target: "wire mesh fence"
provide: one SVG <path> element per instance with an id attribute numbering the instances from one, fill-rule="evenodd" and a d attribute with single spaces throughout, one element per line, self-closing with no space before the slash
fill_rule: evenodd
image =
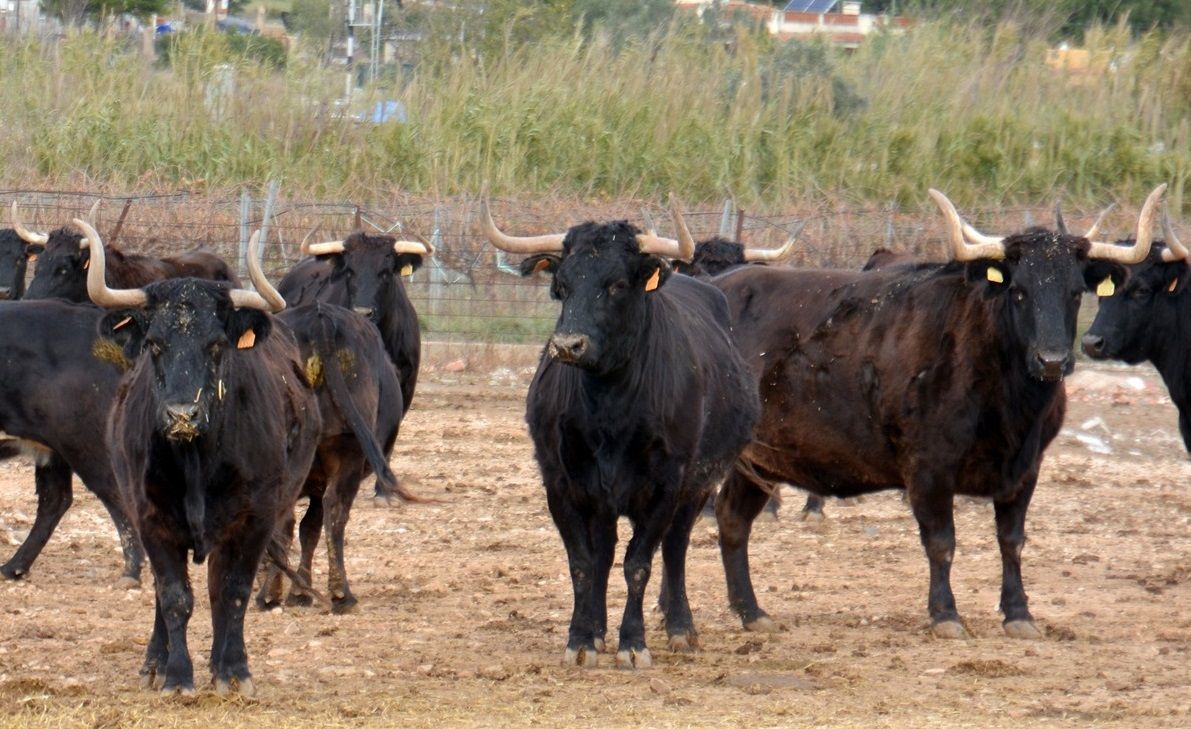
<path id="1" fill-rule="evenodd" d="M 6 212 L 14 200 L 19 203 L 24 224 L 45 232 L 86 215 L 96 200 L 101 201 L 94 220 L 105 240 L 127 252 L 166 256 L 202 245 L 233 263 L 241 259 L 250 231 L 263 228 L 265 270 L 275 282 L 301 258 L 300 247 L 303 238 L 319 241 L 341 239 L 356 229 L 433 243 L 436 253 L 405 284 L 423 327 L 423 336 L 433 354 L 430 361 L 491 356 L 497 346 L 525 345 L 531 353 L 547 337 L 557 314 L 557 305 L 550 300 L 546 276 L 521 277 L 515 260 L 490 246 L 480 230 L 478 198 L 470 195 L 438 200 L 411 197 L 380 205 L 358 205 L 348 202 L 306 201 L 181 193 L 124 196 L 76 192 L 0 190 L 0 204 Z M 938 260 L 948 255 L 942 216 L 932 209 L 902 211 L 893 206 L 863 209 L 826 209 L 793 203 L 787 211 L 757 215 L 733 209 L 727 204 L 684 211 L 685 220 L 697 241 L 719 233 L 753 247 L 778 247 L 804 222 L 796 248 L 787 265 L 858 269 L 875 249 L 882 247 Z M 635 200 L 588 203 L 548 199 L 528 201 L 495 198 L 490 202 L 493 216 L 503 231 L 525 235 L 559 231 L 584 220 L 628 219 L 641 227 L 653 223 L 662 235 L 675 235 L 666 207 Z M 1053 226 L 1053 211 L 1047 206 L 964 210 L 965 216 L 983 229 L 1000 232 L 1016 231 L 1035 224 Z M 1099 210 L 1068 210 L 1065 214 L 1069 225 L 1089 224 Z M 1129 231 L 1129 211 L 1118 210 L 1110 220 L 1122 234 Z"/>

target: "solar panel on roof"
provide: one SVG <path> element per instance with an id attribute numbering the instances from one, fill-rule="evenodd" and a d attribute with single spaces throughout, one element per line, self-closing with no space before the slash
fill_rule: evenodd
<path id="1" fill-rule="evenodd" d="M 784 9 L 785 12 L 825 13 L 830 11 L 838 2 L 838 0 L 791 0 Z"/>

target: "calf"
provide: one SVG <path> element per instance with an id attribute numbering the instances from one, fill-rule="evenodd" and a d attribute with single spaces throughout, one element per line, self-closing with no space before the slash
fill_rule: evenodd
<path id="1" fill-rule="evenodd" d="M 535 254 L 521 263 L 524 274 L 547 270 L 554 276 L 550 294 L 561 303 L 561 315 L 544 351 L 527 396 L 527 421 L 545 486 L 548 506 L 566 548 L 575 600 L 563 662 L 595 667 L 606 633 L 606 589 L 614 554 L 618 516 L 628 516 L 634 529 L 623 563 L 628 592 L 616 659 L 619 667 L 648 667 L 652 661 L 645 642 L 642 602 L 655 551 L 661 546 L 668 590 L 663 610 L 672 650 L 693 650 L 697 639 L 685 590 L 685 558 L 692 525 L 716 482 L 725 474 L 749 438 L 759 410 L 756 386 L 728 337 L 729 317 L 722 295 L 707 284 L 685 276 L 673 276 L 665 258 L 690 258 L 675 242 L 642 233 L 626 222 L 578 225 L 564 235 L 516 238 L 502 234 L 491 220 L 485 200 L 482 216 L 490 241 L 507 252 Z"/>
<path id="2" fill-rule="evenodd" d="M 961 220 L 953 205 L 938 191 L 930 192 L 946 216 L 954 260 L 945 264 L 921 264 L 867 272 L 743 268 L 713 280 L 730 302 L 735 340 L 759 384 L 764 410 L 753 441 L 721 491 L 716 508 L 730 603 L 748 629 L 771 630 L 777 626 L 758 605 L 749 574 L 747 545 L 752 523 L 765 501 L 772 482 L 794 482 L 818 494 L 844 497 L 885 489 L 906 489 L 930 566 L 929 612 L 934 633 L 942 638 L 965 636 L 949 583 L 955 542 L 952 507 L 955 494 L 992 498 L 1003 565 L 1001 602 L 1006 633 L 1015 637 L 1038 637 L 1021 579 L 1021 552 L 1025 537 L 1025 518 L 1044 450 L 1059 430 L 1066 409 L 1062 378 L 1074 368 L 1072 347 L 1081 292 L 1109 275 L 1121 275 L 1120 265 L 1144 259 L 1150 246 L 1150 224 L 1164 185 L 1152 193 L 1141 213 L 1137 245 L 1127 248 L 1036 228 L 1004 238 L 984 236 Z"/>
<path id="3" fill-rule="evenodd" d="M 89 293 L 95 304 L 111 310 L 100 323 L 100 332 L 122 342 L 133 365 L 119 387 L 110 418 L 109 441 L 115 473 L 132 512 L 156 581 L 155 622 L 141 673 L 144 682 L 168 693 L 194 691 L 193 668 L 186 640 L 193 600 L 186 567 L 188 551 L 199 564 L 209 557 L 208 583 L 213 629 L 210 665 L 217 692 L 253 693 L 243 634 L 243 621 L 254 574 L 279 520 L 291 509 L 313 459 L 321 425 L 317 401 L 306 380 L 298 349 L 286 327 L 268 314 L 283 309 L 285 303 L 262 275 L 255 255 L 250 256 L 250 272 L 259 294 L 220 283 L 188 278 L 159 281 L 139 289 L 109 289 L 104 279 L 105 255 L 99 236 L 85 221 L 76 221 L 90 243 Z"/>

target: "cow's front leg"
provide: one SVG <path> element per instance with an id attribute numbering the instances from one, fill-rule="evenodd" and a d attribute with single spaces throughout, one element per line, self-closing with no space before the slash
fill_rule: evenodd
<path id="1" fill-rule="evenodd" d="M 1025 540 L 1025 518 L 1037 480 L 1037 472 L 1033 471 L 1023 482 L 1022 488 L 1012 501 L 994 503 L 997 534 L 1003 565 L 1002 588 L 1000 606 L 1004 616 L 1003 630 L 1011 637 L 1035 639 L 1043 637 L 1028 609 L 1028 599 L 1025 593 L 1021 573 L 1021 555 Z"/>

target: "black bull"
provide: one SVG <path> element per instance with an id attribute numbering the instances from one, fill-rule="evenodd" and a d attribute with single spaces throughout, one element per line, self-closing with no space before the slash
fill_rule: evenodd
<path id="1" fill-rule="evenodd" d="M 321 427 L 318 403 L 309 385 L 296 342 L 284 324 L 268 314 L 285 306 L 253 260 L 249 269 L 259 294 L 192 278 L 164 280 L 140 289 L 112 290 L 104 284 L 103 247 L 97 235 L 85 225 L 93 252 L 87 287 L 94 302 L 111 310 L 100 323 L 100 332 L 120 342 L 133 366 L 120 385 L 110 416 L 109 439 L 113 468 L 126 501 L 132 507 L 138 531 L 155 576 L 155 619 L 141 674 L 146 684 L 186 693 L 194 690 L 193 668 L 187 643 L 187 629 L 194 602 L 187 572 L 188 552 L 197 564 L 209 559 L 207 584 L 214 628 L 209 665 L 218 691 L 253 692 L 244 640 L 243 623 L 254 575 L 277 525 L 292 507 L 314 457 Z"/>
<path id="2" fill-rule="evenodd" d="M 759 410 L 755 386 L 727 336 L 728 314 L 723 297 L 711 286 L 684 276 L 671 276 L 668 263 L 647 251 L 633 226 L 620 222 L 604 225 L 589 223 L 572 228 L 557 244 L 561 254 L 538 255 L 523 262 L 523 272 L 546 270 L 554 274 L 552 294 L 561 304 L 561 314 L 528 393 L 526 417 L 545 486 L 549 509 L 566 547 L 575 602 L 563 661 L 593 667 L 605 642 L 607 581 L 612 567 L 619 514 L 628 516 L 634 527 L 623 565 L 628 591 L 616 659 L 621 667 L 648 667 L 652 660 L 646 647 L 642 603 L 655 552 L 660 545 L 669 592 L 663 608 L 672 650 L 690 650 L 697 640 L 685 589 L 685 559 L 691 527 L 716 481 L 723 476 L 748 439 Z"/>
<path id="3" fill-rule="evenodd" d="M 818 494 L 845 497 L 886 489 L 906 489 L 930 564 L 929 612 L 936 635 L 951 637 L 965 635 L 949 583 L 955 544 L 952 505 L 956 493 L 993 499 L 1003 564 L 1001 607 L 1009 635 L 1037 636 L 1019 572 L 1025 517 L 1044 450 L 1060 428 L 1066 407 L 1062 377 L 1073 368 L 1072 343 L 1081 293 L 1121 267 L 1113 262 L 1090 260 L 1089 253 L 1108 258 L 1105 244 L 1039 229 L 969 248 L 960 236 L 961 222 L 955 215 L 952 244 L 967 262 L 897 266 L 892 269 L 855 273 L 746 267 L 713 281 L 727 295 L 734 322 L 733 337 L 758 381 L 764 410 L 753 441 L 722 489 L 716 509 L 730 602 L 748 628 L 766 630 L 776 627 L 757 602 L 750 578 L 747 547 L 752 522 L 764 504 L 771 482 L 792 482 Z"/>

